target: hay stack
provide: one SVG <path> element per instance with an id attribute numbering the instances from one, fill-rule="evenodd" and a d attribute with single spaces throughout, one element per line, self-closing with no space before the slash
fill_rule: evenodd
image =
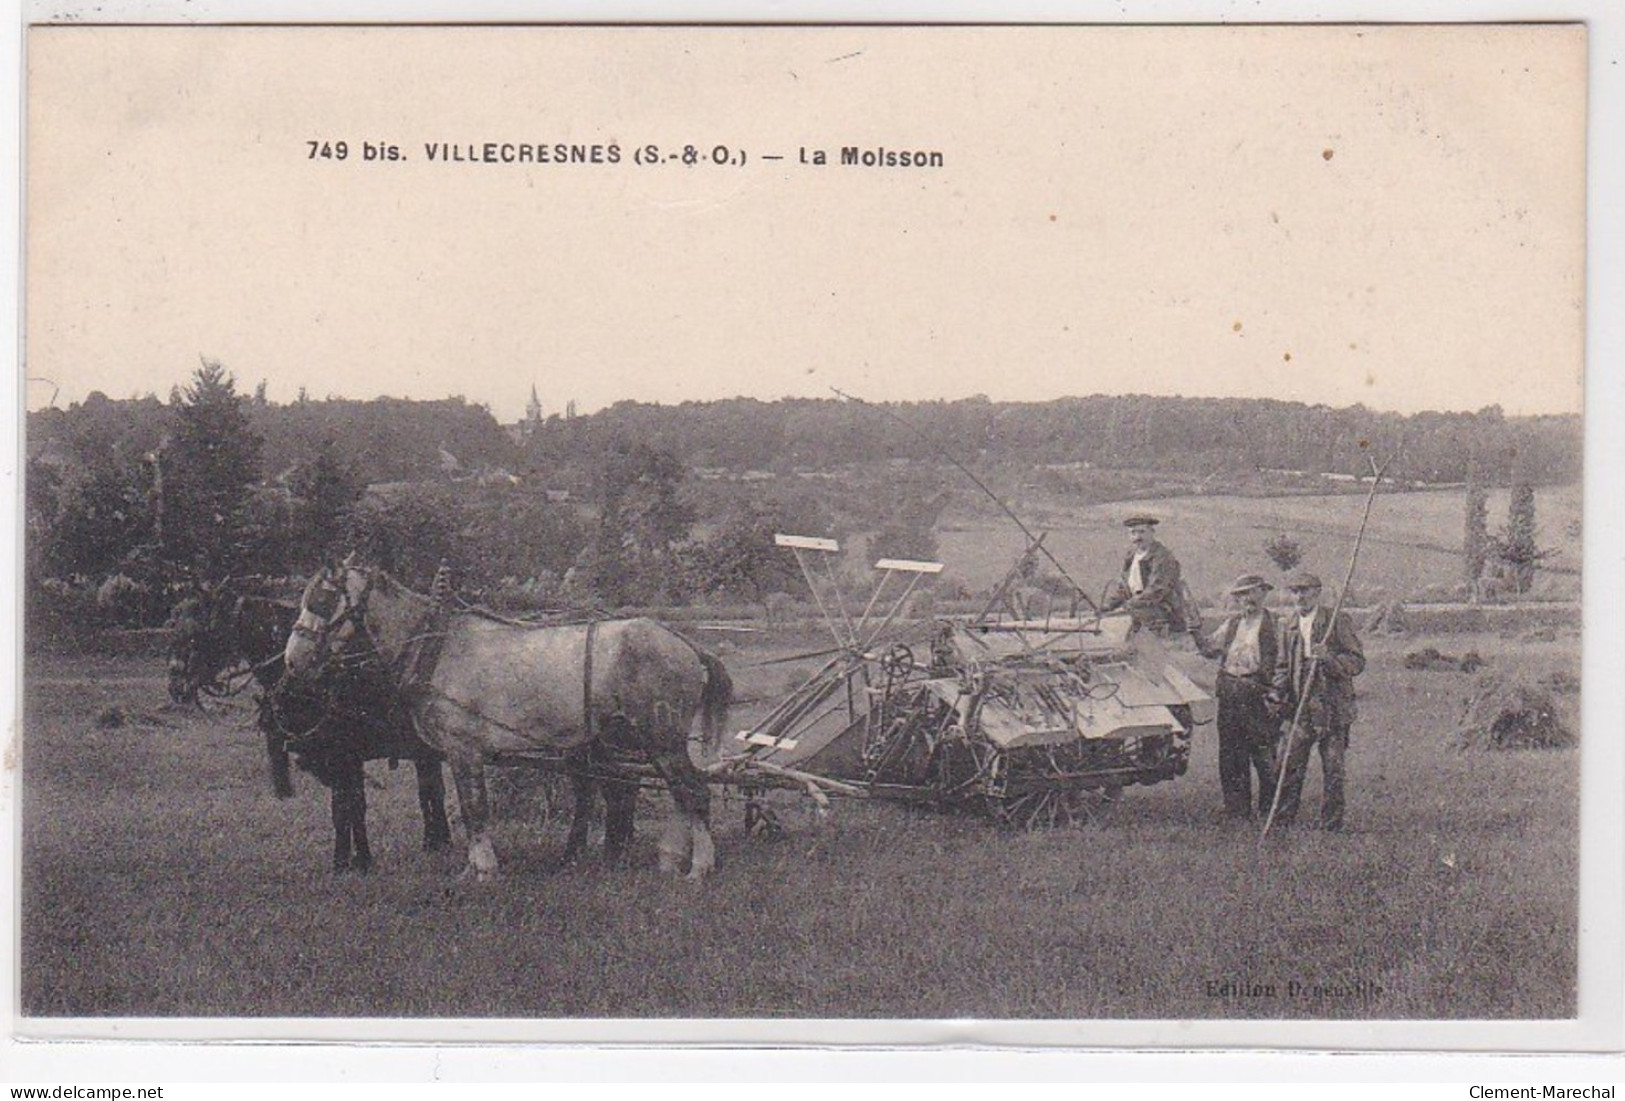
<path id="1" fill-rule="evenodd" d="M 1390 600 L 1377 605 L 1363 626 L 1363 630 L 1369 633 L 1384 633 L 1392 635 L 1401 635 L 1409 633 L 1409 627 L 1406 609 L 1403 603 L 1397 600 Z"/>
<path id="2" fill-rule="evenodd" d="M 1469 651 L 1460 657 L 1443 653 L 1431 646 L 1420 650 L 1407 652 L 1402 659 L 1403 668 L 1413 671 L 1438 671 L 1459 672 L 1471 674 L 1482 668 L 1486 663 L 1477 651 Z"/>
<path id="3" fill-rule="evenodd" d="M 1459 749 L 1546 749 L 1569 748 L 1576 744 L 1574 724 L 1565 717 L 1572 714 L 1572 702 L 1562 697 L 1579 690 L 1571 678 L 1548 676 L 1535 681 L 1503 679 L 1493 675 L 1481 675 L 1464 703 L 1463 716 L 1454 740 Z"/>

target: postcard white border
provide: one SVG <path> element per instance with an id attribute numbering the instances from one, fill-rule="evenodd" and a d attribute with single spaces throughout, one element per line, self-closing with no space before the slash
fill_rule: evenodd
<path id="1" fill-rule="evenodd" d="M 1284 0 L 1155 0 L 1067 3 L 892 3 L 592 2 L 320 2 L 316 0 L 27 0 L 19 23 L 4 28 L 8 57 L 22 59 L 22 22 L 77 23 L 886 23 L 1103 23 L 1584 22 L 1589 28 L 1590 96 L 1588 186 L 1584 726 L 1580 1019 L 1572 1022 L 1378 1022 L 620 1021 L 494 1022 L 19 1020 L 16 1015 L 16 896 L 4 917 L 11 953 L 0 953 L 7 1008 L 7 1061 L 21 1082 L 51 1071 L 93 1081 L 144 1066 L 186 1065 L 188 1079 L 229 1081 L 240 1077 L 324 1077 L 387 1055 L 394 1070 L 461 1067 L 451 1078 L 492 1081 L 506 1064 L 519 1076 L 570 1066 L 622 1078 L 658 1077 L 667 1063 L 683 1078 L 763 1073 L 783 1046 L 882 1045 L 839 1052 L 848 1065 L 868 1065 L 890 1077 L 897 1067 L 918 1067 L 923 1076 L 1015 1073 L 1022 1064 L 1120 1079 L 1164 1067 L 1170 1051 L 1179 1051 L 1197 1077 L 1252 1073 L 1322 1077 L 1328 1066 L 1305 1053 L 1343 1051 L 1332 1078 L 1389 1079 L 1395 1069 L 1472 1068 L 1490 1053 L 1522 1055 L 1494 1065 L 1498 1074 L 1520 1068 L 1546 1076 L 1562 1053 L 1607 1053 L 1574 1064 L 1618 1072 L 1625 1043 L 1625 968 L 1621 952 L 1622 767 L 1625 732 L 1625 539 L 1620 510 L 1597 506 L 1619 499 L 1624 436 L 1611 419 L 1625 408 L 1625 276 L 1619 256 L 1625 230 L 1621 137 L 1625 132 L 1625 10 L 1606 0 L 1565 3 L 1379 0 L 1308 4 Z M 15 717 L 20 673 L 16 659 L 0 675 L 0 707 L 9 718 L 0 790 L 6 844 L 0 847 L 0 875 L 15 884 L 19 845 Z M 19 438 L 3 478 L 9 538 L 0 543 L 13 582 L 20 576 Z M 11 148 L 20 150 L 21 72 L 7 90 L 19 100 L 0 113 Z M 20 171 L 0 178 L 14 236 L 22 223 Z M 817 1066 L 840 1066 L 828 1050 L 778 1053 L 781 1068 Z M 8 274 L 14 303 L 19 299 L 20 238 L 12 236 Z M 12 624 L 18 620 L 16 583 L 0 596 Z M 719 1047 L 759 1048 L 729 1061 L 705 1055 Z M 19 392 L 7 392 L 9 423 L 20 423 Z M 22 334 L 14 311 L 7 320 L 19 349 Z M 178 1042 L 239 1040 L 249 1034 L 257 1044 Z"/>

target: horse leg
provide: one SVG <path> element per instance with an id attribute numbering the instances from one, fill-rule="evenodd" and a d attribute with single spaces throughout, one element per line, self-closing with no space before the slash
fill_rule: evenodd
<path id="1" fill-rule="evenodd" d="M 617 780 L 607 780 L 601 785 L 606 808 L 605 825 L 605 864 L 611 866 L 618 866 L 624 861 L 627 850 L 634 834 L 634 821 L 638 788 L 636 784 Z"/>
<path id="2" fill-rule="evenodd" d="M 687 794 L 679 794 L 680 783 L 657 757 L 654 763 L 672 796 L 675 811 L 667 820 L 658 843 L 659 867 L 663 873 L 679 874 L 692 858 L 693 832 L 689 825 L 686 810 Z"/>
<path id="3" fill-rule="evenodd" d="M 564 851 L 557 864 L 557 868 L 567 867 L 578 861 L 586 846 L 590 825 L 593 799 L 597 784 L 591 772 L 591 763 L 585 759 L 571 762 L 569 773 L 573 794 L 573 813 Z"/>
<path id="4" fill-rule="evenodd" d="M 331 816 L 334 834 L 333 859 L 333 870 L 336 874 L 351 870 L 351 833 L 349 828 L 350 814 L 348 793 L 336 777 L 330 791 Z"/>
<path id="5" fill-rule="evenodd" d="M 423 847 L 425 851 L 435 851 L 448 847 L 451 841 L 451 835 L 445 807 L 445 790 L 442 765 L 439 757 L 426 756 L 413 759 L 416 772 L 418 799 L 424 822 L 424 834 Z"/>
<path id="6" fill-rule="evenodd" d="M 350 801 L 351 813 L 350 823 L 354 851 L 353 868 L 359 873 L 365 874 L 370 870 L 373 861 L 366 826 L 366 803 L 364 765 L 358 760 L 353 762 L 349 777 L 351 797 Z"/>
<path id="7" fill-rule="evenodd" d="M 468 838 L 468 864 L 464 874 L 472 873 L 477 879 L 489 879 L 496 874 L 498 865 L 493 845 L 488 834 L 489 805 L 484 776 L 484 763 L 476 757 L 452 760 L 452 771 L 464 827 Z"/>
<path id="8" fill-rule="evenodd" d="M 364 873 L 370 869 L 372 860 L 365 824 L 365 804 L 364 775 L 360 761 L 342 761 L 334 763 L 330 776 L 332 817 L 335 836 L 333 869 L 337 873 L 353 870 Z"/>
<path id="9" fill-rule="evenodd" d="M 661 867 L 663 871 L 678 872 L 687 858 L 688 866 L 687 879 L 699 880 L 709 873 L 715 866 L 715 848 L 708 824 L 711 795 L 709 785 L 687 755 L 686 739 L 677 750 L 652 754 L 653 763 L 670 790 L 676 813 L 669 823 L 661 842 Z"/>

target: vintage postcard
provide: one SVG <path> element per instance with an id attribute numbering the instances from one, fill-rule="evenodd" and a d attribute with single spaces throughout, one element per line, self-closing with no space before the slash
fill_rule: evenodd
<path id="1" fill-rule="evenodd" d="M 1590 457 L 1609 420 L 1587 371 L 1587 25 L 1553 24 L 194 26 L 36 24 L 25 31 L 23 623 L 17 768 L 17 1036 L 1013 1046 L 1592 1052 L 1619 1041 L 1618 684 L 1583 602 L 1618 589 L 1590 553 L 1611 527 Z"/>

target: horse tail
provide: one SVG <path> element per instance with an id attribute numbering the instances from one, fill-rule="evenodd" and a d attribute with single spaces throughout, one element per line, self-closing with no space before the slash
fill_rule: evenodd
<path id="1" fill-rule="evenodd" d="M 696 645 L 695 651 L 705 669 L 706 681 L 701 697 L 701 723 L 706 755 L 714 755 L 720 745 L 733 695 L 733 685 L 731 677 L 721 660 Z"/>

